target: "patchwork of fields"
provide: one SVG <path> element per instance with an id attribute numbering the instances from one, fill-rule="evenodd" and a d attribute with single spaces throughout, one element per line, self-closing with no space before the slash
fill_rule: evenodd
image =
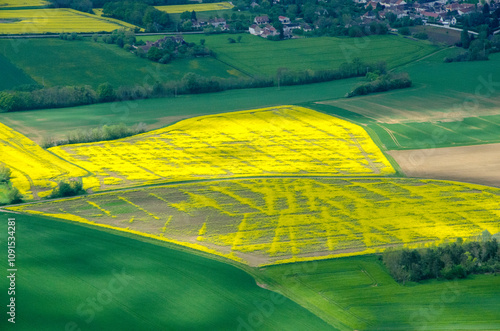
<path id="1" fill-rule="evenodd" d="M 286 175 L 312 176 L 317 175 L 342 176 L 349 175 L 391 175 L 395 173 L 390 163 L 362 128 L 345 121 L 304 108 L 292 106 L 282 106 L 188 119 L 163 129 L 115 141 L 53 147 L 48 150 L 65 160 L 91 172 L 95 176 L 83 178 L 85 187 L 97 190 L 126 187 L 163 182 L 217 178 Z"/>
<path id="2" fill-rule="evenodd" d="M 135 26 L 121 21 L 105 18 L 71 9 L 63 8 L 58 8 L 54 9 L 0 10 L 0 34 L 31 34 L 54 33 L 91 32 L 112 31 L 121 28 L 134 28 Z"/>
<path id="3" fill-rule="evenodd" d="M 485 230 L 494 233 L 500 232 L 500 207 L 498 203 L 500 190 L 477 185 L 428 180 L 374 178 L 337 179 L 333 178 L 273 178 L 240 180 L 214 181 L 121 191 L 43 203 L 37 203 L 10 208 L 11 210 L 38 214 L 119 229 L 145 235 L 201 250 L 214 252 L 236 260 L 244 260 L 251 265 L 258 265 L 373 253 L 395 245 L 422 245 L 461 237 L 466 238 L 479 235 Z"/>

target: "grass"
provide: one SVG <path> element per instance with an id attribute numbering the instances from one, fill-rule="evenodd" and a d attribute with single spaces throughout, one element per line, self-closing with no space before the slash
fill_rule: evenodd
<path id="1" fill-rule="evenodd" d="M 0 82 L 0 90 L 11 89 L 17 86 L 24 85 L 29 85 L 37 83 L 31 78 L 27 75 L 21 70 L 14 65 L 7 59 L 4 56 L 0 55 L 0 68 L 2 68 L 2 72 L 3 78 Z"/>
<path id="2" fill-rule="evenodd" d="M 38 330 L 71 329 L 67 325 L 78 325 L 80 329 L 113 330 L 165 329 L 180 330 L 236 330 L 242 321 L 260 323 L 259 330 L 336 330 L 311 313 L 288 299 L 280 298 L 270 315 L 263 317 L 256 305 L 269 303 L 276 295 L 257 286 L 254 279 L 248 274 L 233 266 L 186 252 L 71 224 L 38 217 L 1 213 L 0 241 L 5 247 L 7 240 L 7 217 L 16 216 L 16 265 L 19 269 L 16 279 L 16 330 Z M 1 318 L 0 329 L 8 329 L 10 325 L 6 318 Z M 8 302 L 7 289 L 0 295 L 2 302 Z M 5 275 L 0 283 L 5 290 L 9 287 Z M 86 299 L 96 300 L 97 308 L 92 308 Z M 2 269 L 7 270 L 7 259 L 2 259 Z M 113 273 L 126 274 L 128 278 L 117 278 Z"/>
<path id="3" fill-rule="evenodd" d="M 419 41 L 415 41 L 395 36 L 372 36 L 364 38 L 346 38 L 324 37 L 286 40 L 277 42 L 269 41 L 257 36 L 243 34 L 241 43 L 228 44 L 228 35 L 219 35 L 203 36 L 208 47 L 216 52 L 219 60 L 225 62 L 243 72 L 253 75 L 275 75 L 278 68 L 284 67 L 293 70 L 306 70 L 337 69 L 342 63 L 350 62 L 357 57 L 366 62 L 386 61 L 389 68 L 393 68 L 415 60 L 436 51 L 438 47 Z M 186 36 L 186 41 L 198 41 L 200 36 Z M 392 52 L 396 47 L 399 52 Z M 238 35 L 231 36 L 234 40 Z"/>
<path id="4" fill-rule="evenodd" d="M 204 3 L 194 4 L 178 5 L 156 6 L 155 8 L 166 12 L 170 14 L 178 13 L 182 13 L 186 11 L 204 12 L 205 11 L 224 11 L 232 9 L 234 7 L 231 3 L 227 2 L 219 2 L 215 3 Z"/>
<path id="5" fill-rule="evenodd" d="M 338 176 L 355 175 L 359 176 L 392 175 L 396 173 L 389 162 L 361 127 L 339 119 L 301 107 L 283 106 L 201 117 L 185 120 L 166 128 L 114 141 L 52 147 L 49 151 L 67 161 L 91 172 L 93 176 L 84 179 L 84 189 L 103 190 L 157 183 L 216 178 L 287 175 L 315 176 L 319 175 Z M 106 185 L 106 180 L 111 181 L 111 185 Z"/>
<path id="6" fill-rule="evenodd" d="M 212 58 L 202 58 L 177 60 L 167 65 L 161 65 L 138 57 L 114 45 L 109 45 L 102 42 L 95 43 L 89 40 L 81 41 L 66 41 L 58 39 L 30 39 L 14 41 L 0 40 L 0 53 L 18 67 L 22 69 L 36 81 L 44 86 L 89 85 L 96 87 L 102 83 L 108 82 L 116 87 L 148 84 L 152 85 L 157 81 L 179 80 L 188 72 L 193 72 L 205 76 L 233 77 L 242 75 Z"/>
<path id="7" fill-rule="evenodd" d="M 341 330 L 477 330 L 497 330 L 500 326 L 500 278 L 493 275 L 484 275 L 470 276 L 467 280 L 451 281 L 426 281 L 418 284 L 412 283 L 402 286 L 395 282 L 376 256 L 363 256 L 267 267 L 262 272 L 262 282 L 268 282 L 270 288 L 277 289 L 326 320 Z"/>
<path id="8" fill-rule="evenodd" d="M 39 214 L 140 234 L 162 241 L 173 242 L 247 263 L 252 266 L 372 253 L 397 245 L 419 246 L 456 238 L 476 236 L 487 230 L 491 233 L 500 232 L 498 200 L 500 189 L 471 184 L 431 180 L 382 178 L 307 178 L 295 177 L 240 179 L 186 183 L 114 192 L 48 202 L 35 203 L 8 208 L 15 211 Z"/>
<path id="9" fill-rule="evenodd" d="M 53 33 L 92 32 L 111 31 L 121 28 L 133 28 L 133 25 L 123 22 L 115 20 L 111 20 L 71 9 L 36 9 L 14 10 L 0 10 L 0 20 L 7 20 L 12 19 L 17 20 L 12 22 L 0 22 L 0 34 L 34 34 Z"/>
<path id="10" fill-rule="evenodd" d="M 412 149 L 459 146 L 500 142 L 498 132 L 500 121 L 498 80 L 494 77 L 500 76 L 500 54 L 492 54 L 489 61 L 458 63 L 443 63 L 443 58 L 451 53 L 457 53 L 454 48 L 436 54 L 428 58 L 398 69 L 409 73 L 415 87 L 408 89 L 348 99 L 339 98 L 319 104 L 306 104 L 306 106 L 348 119 L 367 126 L 368 132 L 377 134 L 383 149 Z"/>

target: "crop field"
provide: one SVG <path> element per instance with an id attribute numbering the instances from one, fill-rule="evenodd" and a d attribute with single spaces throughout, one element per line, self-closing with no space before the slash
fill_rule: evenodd
<path id="1" fill-rule="evenodd" d="M 394 330 L 497 330 L 500 323 L 500 277 L 492 275 L 476 275 L 464 280 L 442 281 L 428 281 L 416 284 L 412 283 L 402 286 L 394 281 L 382 263 L 376 256 L 364 256 L 266 267 L 263 272 L 268 282 L 278 284 L 272 289 L 277 289 L 326 320 L 340 330 L 375 330 L 379 331 Z"/>
<path id="2" fill-rule="evenodd" d="M 404 174 L 411 177 L 455 180 L 475 183 L 492 186 L 500 187 L 500 173 L 498 170 L 498 155 L 500 155 L 500 144 L 484 144 L 480 145 L 442 148 L 411 150 L 394 150 L 388 152 L 396 161 L 401 168 Z"/>
<path id="3" fill-rule="evenodd" d="M 217 76 L 225 78 L 232 77 L 237 77 L 243 74 L 234 71 L 234 69 L 212 58 L 181 59 L 169 64 L 163 65 L 141 58 L 114 45 L 109 45 L 102 42 L 95 43 L 90 41 L 66 41 L 58 39 L 26 39 L 17 41 L 5 40 L 0 40 L 0 54 L 29 75 L 39 84 L 50 87 L 55 86 L 72 86 L 89 85 L 96 87 L 100 84 L 108 82 L 116 88 L 121 86 L 152 85 L 156 81 L 180 80 L 189 71 L 206 77 Z M 32 53 L 31 49 L 38 49 Z"/>
<path id="4" fill-rule="evenodd" d="M 425 33 L 429 36 L 429 40 L 433 42 L 442 43 L 452 46 L 461 41 L 461 31 L 426 25 L 420 25 L 416 26 L 410 28 L 410 30 L 413 34 L 418 33 Z"/>
<path id="5" fill-rule="evenodd" d="M 138 189 L 107 193 L 9 208 L 14 211 L 39 214 L 131 232 L 217 254 L 255 266 L 260 265 L 373 253 L 395 245 L 423 245 L 461 237 L 466 238 L 478 235 L 487 230 L 491 233 L 500 232 L 500 207 L 498 203 L 500 189 L 476 185 L 430 180 L 375 178 L 268 178 L 215 181 Z"/>
<path id="6" fill-rule="evenodd" d="M 1 157 L 0 164 L 4 164 L 12 170 L 12 181 L 15 187 L 17 187 L 26 199 L 32 199 L 47 196 L 57 184 L 59 180 L 83 176 L 87 175 L 87 171 L 79 168 L 59 158 L 44 150 L 32 141 L 6 126 L 0 123 L 0 153 Z"/>
<path id="7" fill-rule="evenodd" d="M 3 10 L 0 10 L 0 34 L 35 34 L 50 33 L 91 32 L 112 31 L 121 28 L 132 28 L 136 26 L 116 20 L 111 20 L 71 9 L 62 8 L 50 9 Z M 37 52 L 32 53 L 39 56 Z"/>
<path id="8" fill-rule="evenodd" d="M 242 34 L 241 43 L 228 44 L 227 35 L 218 35 L 204 36 L 207 46 L 215 51 L 218 59 L 233 66 L 243 72 L 253 75 L 276 75 L 277 69 L 283 67 L 293 70 L 306 70 L 337 69 L 342 63 L 350 62 L 356 57 L 366 62 L 385 61 L 390 69 L 418 59 L 438 50 L 439 48 L 425 42 L 411 40 L 395 36 L 372 36 L 365 38 L 346 38 L 324 37 L 286 40 L 278 42 L 269 41 L 257 36 Z M 200 36 L 186 35 L 185 40 L 191 42 L 198 41 Z M 398 49 L 397 53 L 392 51 Z M 239 35 L 234 35 L 234 39 Z"/>
<path id="9" fill-rule="evenodd" d="M 41 0 L 0 0 L 0 10 L 4 8 L 12 8 L 31 7 L 43 7 L 47 5 L 49 1 Z"/>
<path id="10" fill-rule="evenodd" d="M 2 78 L 0 81 L 0 90 L 10 89 L 20 85 L 31 84 L 35 84 L 35 81 L 21 70 L 14 65 L 7 59 L 4 56 L 0 55 L 0 67 L 2 71 Z"/>
<path id="11" fill-rule="evenodd" d="M 391 175 L 396 174 L 390 163 L 362 128 L 349 122 L 304 108 L 292 106 L 276 107 L 200 117 L 186 120 L 165 128 L 132 137 L 113 141 L 52 147 L 49 151 L 60 157 L 93 173 L 93 177 L 84 178 L 85 187 L 96 190 L 126 187 L 155 183 L 214 178 L 287 175 L 326 175 L 330 176 Z"/>
<path id="12" fill-rule="evenodd" d="M 207 11 L 216 11 L 229 10 L 235 7 L 231 3 L 227 2 L 219 2 L 217 3 L 203 3 L 195 4 L 177 5 L 155 6 L 158 10 L 164 11 L 170 14 L 181 13 L 188 11 L 202 12 Z"/>
<path id="13" fill-rule="evenodd" d="M 252 321 L 252 316 L 262 316 L 254 304 L 273 304 L 272 318 L 264 318 L 258 330 L 335 330 L 312 313 L 292 301 L 260 287 L 249 274 L 233 266 L 185 251 L 181 251 L 72 224 L 31 216 L 0 213 L 0 241 L 5 247 L 7 240 L 7 217 L 16 216 L 16 231 L 19 235 L 16 245 L 16 263 L 24 269 L 16 278 L 16 330 L 30 331 L 71 330 L 75 325 L 82 330 L 237 330 L 240 324 Z M 5 317 L 0 322 L 0 329 L 5 330 L 13 329 Z M 0 293 L 1 302 L 8 302 L 7 290 Z M 0 284 L 4 289 L 8 288 L 7 278 L 3 275 Z M 7 259 L 2 259 L 1 268 L 7 270 Z"/>

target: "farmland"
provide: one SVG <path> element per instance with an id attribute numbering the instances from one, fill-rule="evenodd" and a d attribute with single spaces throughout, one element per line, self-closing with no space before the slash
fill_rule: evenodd
<path id="1" fill-rule="evenodd" d="M 146 328 L 152 329 L 217 330 L 236 330 L 240 323 L 252 321 L 252 316 L 261 316 L 255 305 L 276 302 L 271 318 L 266 318 L 259 324 L 261 330 L 311 330 L 335 330 L 310 312 L 293 302 L 257 286 L 254 279 L 243 271 L 227 264 L 183 251 L 173 249 L 80 226 L 38 217 L 0 213 L 0 242 L 6 247 L 7 235 L 7 217 L 16 216 L 16 228 L 19 238 L 16 247 L 18 254 L 16 261 L 24 270 L 16 279 L 16 302 L 23 302 L 17 305 L 16 318 L 16 330 L 70 330 L 71 325 L 76 325 L 83 330 L 140 330 Z M 0 320 L 0 329 L 5 330 L 11 328 L 5 317 Z M 95 311 L 86 299 L 98 298 Z M 9 288 L 5 275 L 0 283 L 3 289 Z M 8 302 L 7 291 L 2 291 L 1 302 Z M 4 258 L 0 264 L 5 271 L 8 262 Z M 106 294 L 110 289 L 112 293 L 112 301 Z M 90 319 L 91 311 L 95 313 L 94 318 Z"/>
<path id="2" fill-rule="evenodd" d="M 261 282 L 268 282 L 291 298 L 315 312 L 340 330 L 450 330 L 497 330 L 500 323 L 498 312 L 500 308 L 500 278 L 493 275 L 477 275 L 465 280 L 442 281 L 427 281 L 419 284 L 413 283 L 403 286 L 395 282 L 376 256 L 363 256 L 268 267 L 264 269 Z"/>
<path id="3" fill-rule="evenodd" d="M 89 41 L 67 41 L 56 39 L 32 39 L 28 40 L 0 40 L 0 53 L 16 66 L 32 77 L 38 83 L 45 86 L 72 86 L 89 85 L 95 87 L 107 81 L 115 87 L 152 84 L 156 81 L 180 80 L 189 71 L 205 76 L 236 77 L 240 75 L 231 68 L 212 58 L 181 59 L 169 64 L 161 65 L 138 57 L 114 45 L 105 44 L 101 42 L 97 43 Z M 37 48 L 37 52 L 30 52 L 32 48 Z"/>
<path id="4" fill-rule="evenodd" d="M 163 129 L 115 141 L 52 147 L 50 151 L 60 157 L 93 173 L 93 177 L 84 178 L 85 188 L 96 190 L 134 186 L 154 183 L 214 178 L 285 175 L 328 175 L 333 176 L 358 175 L 391 175 L 395 173 L 390 163 L 362 128 L 345 121 L 301 107 L 284 106 L 188 119 Z"/>
<path id="5" fill-rule="evenodd" d="M 0 34 L 30 34 L 53 33 L 90 32 L 112 31 L 121 28 L 129 28 L 134 26 L 124 22 L 104 18 L 70 9 L 65 9 L 58 8 L 54 9 L 36 9 L 14 10 L 0 10 Z"/>
<path id="6" fill-rule="evenodd" d="M 2 68 L 2 72 L 3 78 L 0 82 L 0 90 L 9 89 L 21 85 L 29 84 L 33 84 L 36 82 L 14 65 L 2 55 L 0 55 L 0 67 Z"/>
<path id="7" fill-rule="evenodd" d="M 404 150 L 396 150 L 388 152 L 397 162 L 407 176 L 425 178 L 432 178 L 463 181 L 492 186 L 500 187 L 500 174 L 498 170 L 498 156 L 500 153 L 500 144 L 484 144 L 480 145 L 442 148 L 436 149 Z"/>
<path id="8" fill-rule="evenodd" d="M 207 11 L 226 11 L 231 9 L 235 6 L 228 2 L 219 2 L 217 3 L 202 3 L 196 4 L 178 5 L 156 6 L 154 7 L 162 11 L 164 11 L 170 14 L 181 13 L 188 11 L 202 12 Z"/>
<path id="9" fill-rule="evenodd" d="M 443 28 L 427 25 L 418 25 L 420 26 L 411 27 L 410 30 L 412 34 L 419 33 L 425 33 L 429 36 L 429 40 L 433 42 L 439 43 L 443 43 L 447 45 L 453 45 L 456 43 L 460 42 L 460 37 L 461 31 Z"/>
<path id="10" fill-rule="evenodd" d="M 0 9 L 9 8 L 13 8 L 32 7 L 43 7 L 47 5 L 49 1 L 41 0 L 0 0 Z"/>
<path id="11" fill-rule="evenodd" d="M 27 138 L 4 125 L 0 123 L 0 153 L 2 157 L 0 164 L 4 164 L 12 170 L 12 181 L 15 187 L 17 187 L 26 199 L 30 199 L 47 196 L 57 184 L 59 180 L 88 175 L 86 171 L 66 162 L 46 151 Z"/>
<path id="12" fill-rule="evenodd" d="M 272 42 L 257 36 L 243 34 L 241 43 L 228 44 L 227 35 L 220 35 L 204 36 L 207 45 L 217 53 L 218 59 L 231 65 L 241 71 L 253 75 L 276 75 L 277 69 L 283 67 L 293 70 L 306 70 L 337 69 L 342 63 L 350 62 L 357 57 L 366 62 L 386 61 L 389 68 L 393 68 L 418 59 L 435 51 L 439 48 L 430 44 L 406 39 L 395 36 L 371 36 L 367 39 L 323 37 L 286 40 L 278 42 Z M 185 36 L 186 41 L 198 41 L 200 36 Z M 392 51 L 395 47 L 399 49 L 397 54 Z"/>
<path id="13" fill-rule="evenodd" d="M 500 190 L 478 185 L 429 180 L 376 178 L 295 178 L 266 178 L 217 181 L 163 186 L 114 192 L 42 203 L 37 203 L 9 208 L 15 211 L 39 214 L 142 234 L 163 241 L 172 242 L 205 251 L 209 250 L 238 261 L 243 260 L 253 266 L 258 265 L 372 253 L 396 245 L 423 245 L 461 237 L 466 238 L 479 235 L 485 230 L 494 233 L 500 232 L 500 209 L 498 205 Z"/>

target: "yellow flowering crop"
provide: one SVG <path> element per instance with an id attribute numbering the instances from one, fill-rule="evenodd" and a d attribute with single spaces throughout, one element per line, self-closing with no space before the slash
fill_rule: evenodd
<path id="1" fill-rule="evenodd" d="M 157 236 L 182 243 L 199 245 L 223 255 L 242 258 L 252 265 L 271 264 L 373 253 L 394 245 L 406 245 L 411 246 L 431 244 L 461 237 L 466 238 L 479 235 L 486 229 L 492 234 L 500 232 L 500 189 L 471 184 L 432 180 L 384 178 L 271 178 L 210 181 L 202 183 L 180 184 L 121 192 L 112 192 L 51 202 L 39 203 L 9 208 L 18 211 L 42 213 L 56 217 L 81 220 L 130 230 L 150 236 Z M 99 203 L 99 208 L 109 212 L 95 216 L 95 208 L 89 208 L 92 203 Z"/>
<path id="2" fill-rule="evenodd" d="M 12 182 L 20 191 L 25 197 L 25 199 L 29 199 L 47 196 L 57 184 L 59 180 L 77 177 L 85 176 L 87 172 L 59 158 L 44 150 L 28 138 L 0 123 L 0 164 L 4 164 L 12 170 Z"/>
<path id="3" fill-rule="evenodd" d="M 359 176 L 390 175 L 396 173 L 389 162 L 364 130 L 358 125 L 305 108 L 293 106 L 277 107 L 198 117 L 185 120 L 168 127 L 132 137 L 113 141 L 52 147 L 49 151 L 93 173 L 100 181 L 99 187 L 93 182 L 93 187 L 97 190 L 141 185 L 162 182 L 215 178 L 285 175 L 324 175 L 335 176 L 354 175 Z"/>
<path id="4" fill-rule="evenodd" d="M 111 31 L 122 28 L 134 28 L 135 26 L 128 23 L 116 20 L 65 8 L 50 8 L 46 9 L 30 9 L 8 10 L 0 10 L 0 34 L 25 34 L 58 33 L 87 32 Z"/>
<path id="5" fill-rule="evenodd" d="M 38 7 L 45 6 L 49 4 L 49 2 L 44 0 L 0 0 L 0 8 L 22 7 Z"/>

